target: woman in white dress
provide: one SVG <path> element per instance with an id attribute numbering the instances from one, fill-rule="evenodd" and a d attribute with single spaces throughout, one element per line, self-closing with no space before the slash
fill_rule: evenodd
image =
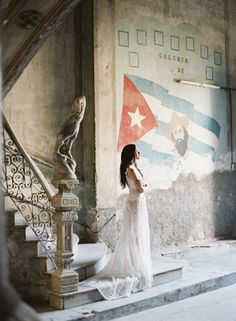
<path id="1" fill-rule="evenodd" d="M 120 177 L 121 184 L 124 189 L 128 185 L 129 192 L 125 207 L 120 235 L 113 254 L 107 265 L 97 274 L 93 277 L 81 283 L 80 285 L 96 287 L 104 298 L 109 300 L 129 296 L 131 292 L 136 292 L 151 287 L 153 278 L 152 273 L 152 266 L 150 248 L 150 236 L 146 203 L 144 192 L 146 185 L 143 179 L 143 175 L 137 166 L 137 160 L 140 159 L 140 153 L 135 144 L 129 144 L 124 147 L 121 154 Z"/>

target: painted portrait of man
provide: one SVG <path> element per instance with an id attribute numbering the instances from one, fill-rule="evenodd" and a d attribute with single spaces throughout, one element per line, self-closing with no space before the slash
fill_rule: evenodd
<path id="1" fill-rule="evenodd" d="M 172 114 L 170 123 L 167 126 L 165 132 L 167 137 L 172 140 L 173 143 L 178 154 L 183 157 L 186 153 L 188 149 L 189 135 L 187 128 L 188 128 L 189 122 L 188 118 L 185 116 L 180 117 L 176 112 L 172 113 Z"/>

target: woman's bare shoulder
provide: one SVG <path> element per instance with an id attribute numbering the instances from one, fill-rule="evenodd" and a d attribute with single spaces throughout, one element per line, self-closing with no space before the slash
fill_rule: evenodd
<path id="1" fill-rule="evenodd" d="M 136 171 L 135 170 L 135 166 L 134 165 L 130 165 L 127 170 L 127 173 L 128 177 L 134 180 L 138 179 L 137 178 Z"/>
<path id="2" fill-rule="evenodd" d="M 133 164 L 132 164 L 130 165 L 129 165 L 128 169 L 135 170 L 136 168 L 137 167 Z"/>

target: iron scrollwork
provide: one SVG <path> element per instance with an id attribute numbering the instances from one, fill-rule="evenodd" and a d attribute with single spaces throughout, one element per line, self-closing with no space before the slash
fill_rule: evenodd
<path id="1" fill-rule="evenodd" d="M 23 216 L 33 231 L 44 247 L 46 251 L 55 252 L 56 242 L 56 235 L 54 232 L 55 228 L 52 217 L 54 210 L 45 189 L 25 158 L 19 146 L 18 147 L 10 135 L 5 128 L 4 134 L 5 167 L 3 181 L 3 187 L 7 193 L 11 198 L 19 211 Z"/>

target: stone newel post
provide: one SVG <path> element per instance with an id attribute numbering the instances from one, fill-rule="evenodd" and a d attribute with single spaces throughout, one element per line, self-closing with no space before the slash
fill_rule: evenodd
<path id="1" fill-rule="evenodd" d="M 58 189 L 58 193 L 52 198 L 52 204 L 55 209 L 55 213 L 53 217 L 56 224 L 57 243 L 56 260 L 57 269 L 51 276 L 51 289 L 49 299 L 51 306 L 61 309 L 65 309 L 65 302 L 76 293 L 78 292 L 79 275 L 71 269 L 71 264 L 73 260 L 73 224 L 77 219 L 75 212 L 79 205 L 79 200 L 77 196 L 72 193 L 72 191 L 78 183 L 77 177 L 75 173 L 76 163 L 71 153 L 72 145 L 78 134 L 81 122 L 84 116 L 86 105 L 86 100 L 84 96 L 75 99 L 72 105 L 72 110 L 70 116 L 61 127 L 58 133 L 54 150 L 53 159 L 53 178 L 52 182 Z"/>
<path id="2" fill-rule="evenodd" d="M 55 212 L 53 217 L 56 224 L 57 238 L 56 263 L 57 269 L 51 276 L 51 282 L 50 305 L 62 309 L 64 308 L 63 298 L 66 294 L 78 292 L 79 275 L 71 269 L 71 264 L 73 261 L 73 245 L 72 241 L 73 229 L 73 223 L 77 220 L 77 216 L 74 210 L 79 204 L 79 200 L 77 196 L 72 193 L 73 188 L 78 184 L 78 180 L 74 179 L 65 179 L 52 182 L 58 186 L 59 192 L 52 198 L 52 203 L 55 208 Z"/>

